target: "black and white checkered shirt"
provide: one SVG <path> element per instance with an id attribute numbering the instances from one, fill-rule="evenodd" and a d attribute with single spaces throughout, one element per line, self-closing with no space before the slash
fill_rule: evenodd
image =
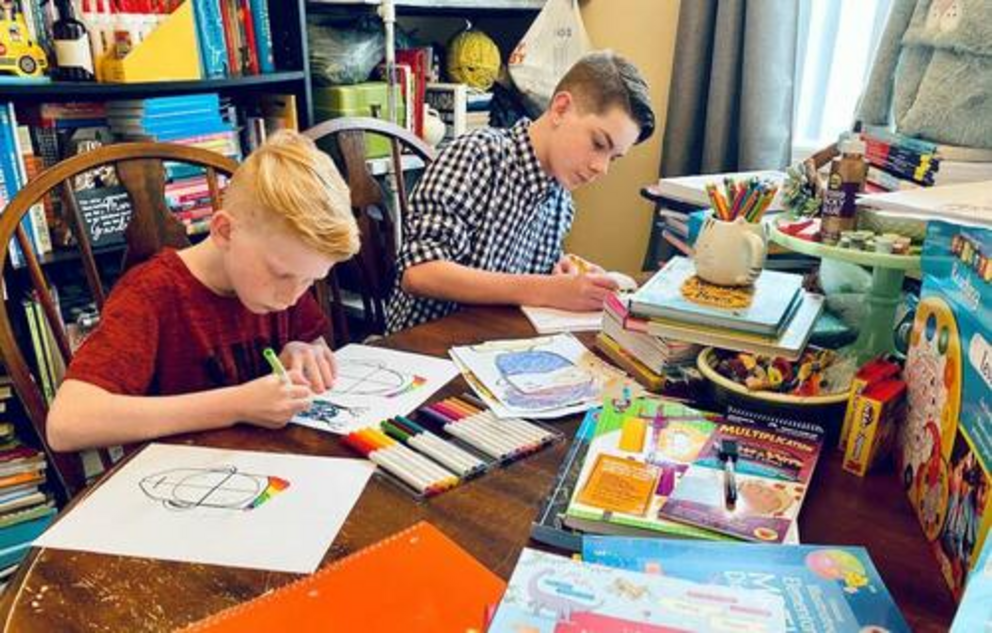
<path id="1" fill-rule="evenodd" d="M 426 170 L 411 197 L 408 217 L 404 219 L 403 240 L 397 259 L 397 284 L 388 306 L 387 326 L 390 333 L 448 315 L 458 308 L 457 303 L 409 295 L 400 289 L 399 282 L 406 269 L 429 261 L 444 260 L 483 270 L 516 274 L 550 273 L 562 254 L 562 242 L 572 225 L 574 209 L 570 193 L 543 171 L 528 135 L 530 121 L 524 120 L 509 129 L 482 129 L 463 136 L 452 142 Z"/>

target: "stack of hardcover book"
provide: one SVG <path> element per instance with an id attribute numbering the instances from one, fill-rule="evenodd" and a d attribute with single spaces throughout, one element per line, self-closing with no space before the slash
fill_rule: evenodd
<path id="1" fill-rule="evenodd" d="M 932 186 L 972 182 L 992 179 L 992 150 L 942 145 L 920 139 L 899 134 L 882 127 L 868 126 L 862 135 L 866 145 L 866 158 L 870 164 L 867 179 L 869 192 L 906 190 Z"/>
<path id="2" fill-rule="evenodd" d="M 792 360 L 798 358 L 807 344 L 814 325 L 823 309 L 823 297 L 805 291 L 802 287 L 802 275 L 766 270 L 761 273 L 751 288 L 723 288 L 698 279 L 693 262 L 687 258 L 675 257 L 629 298 L 626 317 L 622 322 L 624 329 L 638 331 L 669 341 L 680 341 L 760 354 L 779 356 Z M 718 300 L 722 292 L 728 296 L 726 301 Z"/>

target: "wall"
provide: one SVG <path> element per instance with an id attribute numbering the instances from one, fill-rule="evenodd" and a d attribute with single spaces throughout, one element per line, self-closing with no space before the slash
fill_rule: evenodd
<path id="1" fill-rule="evenodd" d="M 655 134 L 646 142 L 633 148 L 625 158 L 615 162 L 605 177 L 575 192 L 577 214 L 573 230 L 566 243 L 567 249 L 611 269 L 632 273 L 640 271 L 648 241 L 653 206 L 639 195 L 639 188 L 657 179 L 677 25 L 679 0 L 582 0 L 581 8 L 585 25 L 595 47 L 612 49 L 632 60 L 639 68 L 649 83 L 657 124 Z"/>

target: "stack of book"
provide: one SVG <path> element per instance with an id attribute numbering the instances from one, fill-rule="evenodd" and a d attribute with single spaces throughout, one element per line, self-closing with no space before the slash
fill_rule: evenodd
<path id="1" fill-rule="evenodd" d="M 132 100 L 111 101 L 107 103 L 107 121 L 113 135 L 123 141 L 149 140 L 174 143 L 213 151 L 237 161 L 241 159 L 242 151 L 235 123 L 227 112 L 218 94 L 206 93 Z M 187 226 L 190 234 L 205 231 L 212 210 L 207 182 L 202 169 L 186 164 L 166 163 L 166 201 L 177 218 Z"/>
<path id="2" fill-rule="evenodd" d="M 710 540 L 737 540 L 784 543 L 798 543 L 797 518 L 822 447 L 822 439 L 816 435 L 801 435 L 788 429 L 775 430 L 760 423 L 738 423 L 670 401 L 640 398 L 629 401 L 606 399 L 590 437 L 584 458 L 577 465 L 580 469 L 563 520 L 565 526 L 587 533 L 637 535 Z M 725 461 L 733 460 L 734 477 L 727 479 Z"/>
<path id="3" fill-rule="evenodd" d="M 0 584 L 5 584 L 27 552 L 34 540 L 48 527 L 56 512 L 54 501 L 40 488 L 46 481 L 46 461 L 43 453 L 35 449 L 22 445 L 15 435 L 12 424 L 0 424 Z"/>
<path id="4" fill-rule="evenodd" d="M 659 338 L 713 346 L 721 348 L 782 357 L 791 360 L 797 359 L 807 344 L 816 321 L 823 309 L 823 297 L 805 292 L 802 286 L 802 275 L 764 269 L 750 290 L 736 290 L 749 296 L 740 307 L 725 307 L 704 302 L 692 296 L 691 283 L 696 274 L 693 261 L 683 257 L 674 257 L 628 300 L 628 317 L 623 321 L 624 329 L 642 331 Z M 731 292 L 721 287 L 712 286 L 715 292 Z"/>
<path id="5" fill-rule="evenodd" d="M 609 296 L 605 303 L 601 324 L 601 330 L 597 336 L 597 348 L 650 391 L 659 392 L 665 391 L 669 382 L 681 380 L 687 370 L 693 366 L 701 348 L 696 344 L 655 336 L 647 332 L 645 321 L 631 316 L 625 296 L 617 294 Z"/>
<path id="6" fill-rule="evenodd" d="M 970 182 L 992 179 L 992 150 L 941 145 L 925 140 L 899 134 L 883 127 L 869 126 L 861 135 L 866 145 L 866 158 L 869 163 L 867 179 L 869 192 L 909 190 L 924 187 Z"/>

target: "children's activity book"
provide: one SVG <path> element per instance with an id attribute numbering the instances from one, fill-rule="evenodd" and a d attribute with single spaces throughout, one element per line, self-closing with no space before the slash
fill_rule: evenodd
<path id="1" fill-rule="evenodd" d="M 315 571 L 365 486 L 375 467 L 370 461 L 162 444 L 149 444 L 64 515 L 35 542 L 36 546 L 120 555 L 296 573 L 309 573 Z"/>
<path id="2" fill-rule="evenodd" d="M 713 532 L 663 518 L 659 513 L 680 478 L 706 444 L 707 440 L 717 427 L 717 417 L 678 403 L 639 397 L 628 402 L 607 398 L 599 417 L 564 519 L 567 526 L 587 532 L 603 534 L 662 535 L 671 537 L 717 539 L 723 537 Z"/>
<path id="3" fill-rule="evenodd" d="M 676 541 L 664 539 L 589 536 L 584 539 L 582 556 L 585 562 L 698 582 L 764 591 L 784 598 L 788 631 L 792 633 L 820 631 L 884 631 L 888 633 L 909 633 L 910 629 L 895 604 L 865 549 L 860 547 Z"/>
<path id="4" fill-rule="evenodd" d="M 802 301 L 802 275 L 764 270 L 755 281 L 751 302 L 746 306 L 738 308 L 726 308 L 699 303 L 688 298 L 683 291 L 683 284 L 696 274 L 694 262 L 686 257 L 674 257 L 630 298 L 630 312 L 637 316 L 647 318 L 657 317 L 671 320 L 768 336 L 776 336 L 781 333 Z"/>
<path id="5" fill-rule="evenodd" d="M 715 531 L 744 540 L 783 543 L 795 531 L 798 514 L 821 449 L 822 441 L 783 435 L 758 426 L 740 425 L 723 422 L 704 441 L 703 447 L 682 476 L 660 511 L 661 517 Z M 732 479 L 736 500 L 729 500 L 726 443 L 731 441 L 736 447 Z"/>
<path id="6" fill-rule="evenodd" d="M 408 414 L 458 374 L 458 368 L 447 359 L 362 345 L 352 344 L 335 352 L 338 371 L 336 381 L 332 389 L 315 397 L 312 408 L 292 418 L 293 422 L 319 430 L 337 434 L 345 434 L 395 416 Z"/>
<path id="7" fill-rule="evenodd" d="M 597 405 L 605 392 L 619 392 L 624 381 L 623 373 L 611 367 L 584 346 L 571 333 L 527 339 L 496 340 L 474 345 L 451 348 L 450 354 L 478 395 L 498 417 L 552 418 L 585 411 Z"/>
<path id="8" fill-rule="evenodd" d="M 572 559 L 524 548 L 488 631 L 492 633 L 579 633 L 592 630 L 598 633 L 623 632 L 656 633 L 738 631 L 762 632 L 785 631 L 785 614 L 783 599 L 767 592 L 710 584 L 703 584 L 660 575 L 639 573 L 576 561 Z"/>
<path id="9" fill-rule="evenodd" d="M 947 222 L 930 221 L 922 258 L 923 286 L 912 330 L 903 377 L 907 383 L 907 416 L 900 428 L 896 455 L 897 471 L 942 573 L 956 598 L 960 598 L 967 576 L 992 528 L 992 380 L 992 230 L 958 226 Z"/>

